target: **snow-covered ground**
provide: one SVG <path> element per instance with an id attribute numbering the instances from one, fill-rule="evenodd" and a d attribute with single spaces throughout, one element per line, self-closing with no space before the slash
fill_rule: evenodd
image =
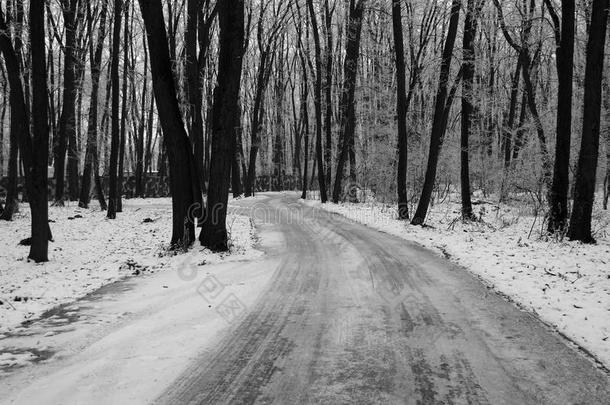
<path id="1" fill-rule="evenodd" d="M 525 204 L 508 205 L 483 202 L 474 206 L 474 212 L 481 221 L 464 224 L 460 219 L 459 195 L 432 206 L 426 219 L 426 227 L 412 226 L 406 221 L 397 221 L 395 207 L 378 203 L 372 199 L 365 203 L 321 204 L 317 201 L 306 201 L 310 206 L 341 214 L 348 218 L 387 233 L 393 234 L 437 251 L 451 260 L 465 267 L 498 292 L 507 296 L 525 309 L 536 313 L 541 319 L 572 340 L 610 368 L 610 213 L 596 206 L 593 224 L 598 245 L 585 245 L 575 242 L 553 240 L 543 236 L 543 223 L 541 217 L 536 218 Z"/>
<path id="2" fill-rule="evenodd" d="M 27 260 L 30 247 L 18 245 L 20 240 L 30 236 L 30 209 L 25 203 L 12 222 L 0 222 L 0 313 L 0 337 L 16 328 L 24 321 L 34 319 L 55 306 L 73 301 L 107 284 L 129 276 L 136 276 L 171 269 L 186 273 L 181 275 L 188 279 L 190 268 L 185 263 L 210 263 L 248 259 L 262 254 L 254 249 L 255 239 L 253 224 L 247 216 L 230 215 L 227 220 L 232 242 L 231 254 L 216 254 L 201 248 L 197 242 L 188 254 L 175 255 L 167 249 L 171 233 L 171 199 L 124 200 L 124 212 L 117 214 L 117 220 L 107 220 L 104 213 L 95 207 L 90 209 L 81 209 L 74 203 L 69 203 L 64 207 L 50 207 L 49 214 L 54 240 L 49 246 L 49 263 L 37 264 Z M 0 357 L 0 366 L 8 362 L 19 360 Z"/>

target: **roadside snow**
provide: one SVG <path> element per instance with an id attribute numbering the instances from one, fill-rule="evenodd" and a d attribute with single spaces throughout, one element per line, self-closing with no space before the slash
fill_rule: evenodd
<path id="1" fill-rule="evenodd" d="M 395 207 L 370 201 L 364 204 L 321 204 L 317 201 L 306 201 L 307 205 L 340 214 L 355 221 L 387 233 L 395 235 L 435 250 L 449 259 L 465 267 L 497 291 L 507 296 L 525 309 L 536 313 L 539 317 L 592 354 L 610 369 L 610 213 L 598 207 L 594 210 L 597 245 L 585 245 L 574 242 L 549 240 L 541 236 L 542 222 L 526 210 L 509 206 L 482 202 L 473 208 L 480 222 L 465 223 L 460 220 L 460 204 L 447 200 L 430 208 L 426 223 L 427 227 L 412 226 L 406 221 L 397 221 Z"/>
<path id="2" fill-rule="evenodd" d="M 18 245 L 19 241 L 30 236 L 30 210 L 26 203 L 21 206 L 21 211 L 12 222 L 0 222 L 0 335 L 9 332 L 25 321 L 35 318 L 55 306 L 73 301 L 105 285 L 125 277 L 151 273 L 171 268 L 178 268 L 192 259 L 199 264 L 251 259 L 261 254 L 254 249 L 255 240 L 253 225 L 248 217 L 237 215 L 229 215 L 227 222 L 232 242 L 230 255 L 213 253 L 196 245 L 189 253 L 176 255 L 168 251 L 168 242 L 171 231 L 171 199 L 133 199 L 124 201 L 124 212 L 118 214 L 116 220 L 106 220 L 105 213 L 95 209 L 81 209 L 74 203 L 69 203 L 64 207 L 50 207 L 49 216 L 55 241 L 49 244 L 49 263 L 36 264 L 27 260 L 30 247 Z M 14 359 L 0 359 L 2 362 L 18 360 Z"/>

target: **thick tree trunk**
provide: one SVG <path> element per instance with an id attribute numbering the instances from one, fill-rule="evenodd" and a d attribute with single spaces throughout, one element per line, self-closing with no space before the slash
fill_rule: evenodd
<path id="1" fill-rule="evenodd" d="M 562 17 L 560 41 L 557 45 L 557 66 L 558 82 L 557 133 L 553 179 L 550 194 L 550 208 L 548 229 L 550 233 L 563 232 L 566 226 L 568 210 L 569 169 L 570 159 L 572 113 L 573 63 L 575 28 L 575 0 L 562 0 Z"/>
<path id="2" fill-rule="evenodd" d="M 572 240 L 576 240 L 586 243 L 594 243 L 591 227 L 591 221 L 594 199 L 599 148 L 601 102 L 602 96 L 601 92 L 604 60 L 604 53 L 609 4 L 608 0 L 593 0 L 588 42 L 587 46 L 584 90 L 583 129 L 574 192 L 574 204 L 569 226 L 568 237 Z"/>
<path id="3" fill-rule="evenodd" d="M 359 55 L 362 24 L 365 0 L 351 0 L 348 26 L 347 39 L 344 67 L 344 80 L 341 98 L 339 106 L 341 118 L 341 135 L 339 145 L 339 153 L 332 199 L 333 203 L 338 203 L 341 196 L 344 168 L 351 147 L 353 151 L 353 143 L 355 131 L 355 88 L 357 73 Z M 351 172 L 355 171 L 353 165 L 351 165 Z M 355 5 L 353 1 L 357 1 Z"/>
<path id="4" fill-rule="evenodd" d="M 412 220 L 412 225 L 422 225 L 426 217 L 431 198 L 435 180 L 439 156 L 445 131 L 446 130 L 448 110 L 451 107 L 447 96 L 450 70 L 453 50 L 457 33 L 461 0 L 453 0 L 451 10 L 451 17 L 443 52 L 438 88 L 435 104 L 435 108 L 431 136 L 428 160 L 422 193 L 418 205 L 416 212 Z"/>
<path id="5" fill-rule="evenodd" d="M 119 101 L 119 91 L 120 87 L 119 76 L 119 56 L 123 0 L 114 0 L 114 21 L 112 41 L 111 66 L 111 72 L 110 76 L 112 97 L 111 104 L 111 146 L 109 168 L 109 192 L 107 218 L 112 219 L 116 219 L 118 186 L 117 183 L 117 170 L 119 155 L 120 132 Z"/>
<path id="6" fill-rule="evenodd" d="M 48 113 L 48 99 L 45 40 L 45 27 L 44 2 L 40 1 L 30 2 L 30 37 L 32 69 L 32 109 L 34 113 L 32 117 L 33 141 L 29 142 L 31 138 L 23 136 L 22 148 L 24 163 L 31 179 L 28 189 L 32 218 L 32 240 L 29 257 L 36 262 L 48 261 L 48 241 L 52 238 L 48 221 L 48 210 L 47 169 L 49 140 Z"/>
<path id="7" fill-rule="evenodd" d="M 234 152 L 236 130 L 239 126 L 239 96 L 243 53 L 244 33 L 244 0 L 226 0 L 219 5 L 219 25 L 220 29 L 219 38 L 218 75 L 217 86 L 214 93 L 214 100 L 212 116 L 212 156 L 210 164 L 210 179 L 207 206 L 207 214 L 204 219 L 200 240 L 203 245 L 215 251 L 224 251 L 228 249 L 228 239 L 226 224 L 231 157 Z"/>
<path id="8" fill-rule="evenodd" d="M 189 139 L 180 113 L 174 81 L 161 0 L 140 0 L 140 6 L 146 29 L 155 98 L 160 121 L 163 132 L 163 140 L 169 161 L 170 177 L 170 188 L 172 196 L 173 220 L 173 228 L 171 242 L 172 247 L 187 247 L 194 241 L 194 225 L 195 219 L 193 213 L 202 206 L 201 193 L 194 180 L 195 176 L 194 159 Z"/>
<path id="9" fill-rule="evenodd" d="M 405 220 L 409 218 L 408 208 L 407 185 L 407 154 L 408 150 L 407 127 L 406 121 L 407 117 L 406 72 L 404 57 L 404 48 L 401 9 L 401 4 L 399 0 L 392 0 L 392 12 L 395 58 L 397 81 L 397 105 L 398 149 L 397 183 L 398 205 L 398 219 Z"/>

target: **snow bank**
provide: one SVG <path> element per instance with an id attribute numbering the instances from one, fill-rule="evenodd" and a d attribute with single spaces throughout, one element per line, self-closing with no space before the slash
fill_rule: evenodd
<path id="1" fill-rule="evenodd" d="M 527 209 L 483 202 L 474 206 L 475 213 L 480 222 L 464 223 L 460 220 L 460 204 L 449 199 L 432 207 L 426 220 L 427 227 L 412 226 L 396 219 L 396 208 L 370 201 L 365 204 L 323 204 L 307 200 L 308 205 L 341 214 L 348 218 L 381 231 L 395 235 L 435 250 L 449 259 L 465 267 L 497 291 L 507 296 L 525 309 L 535 313 L 544 321 L 575 342 L 610 368 L 610 213 L 596 206 L 593 227 L 596 231 L 597 245 L 585 245 L 574 242 L 552 240 L 542 236 L 543 223 L 541 218 L 533 216 Z"/>
<path id="2" fill-rule="evenodd" d="M 28 237 L 30 232 L 30 209 L 25 203 L 12 222 L 0 222 L 0 322 L 0 335 L 9 332 L 23 322 L 37 317 L 54 306 L 73 301 L 107 284 L 128 276 L 137 276 L 173 268 L 181 268 L 186 261 L 213 263 L 221 261 L 244 260 L 261 254 L 253 248 L 256 242 L 253 225 L 248 217 L 230 214 L 227 221 L 232 243 L 230 254 L 218 254 L 210 252 L 196 244 L 189 253 L 176 255 L 168 250 L 168 242 L 171 235 L 171 199 L 124 200 L 124 213 L 118 213 L 116 220 L 106 220 L 105 213 L 95 209 L 81 209 L 74 203 L 69 203 L 64 207 L 50 207 L 49 216 L 55 241 L 49 244 L 49 263 L 38 264 L 28 261 L 29 246 L 18 246 L 19 241 Z M 15 361 L 15 359 L 0 359 L 2 361 Z"/>

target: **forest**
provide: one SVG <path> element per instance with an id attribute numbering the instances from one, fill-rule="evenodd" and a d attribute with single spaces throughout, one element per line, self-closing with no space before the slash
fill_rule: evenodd
<path id="1" fill-rule="evenodd" d="M 423 404 L 610 404 L 610 57 L 609 0 L 0 0 L 0 404 Z"/>
<path id="2" fill-rule="evenodd" d="M 48 242 L 54 239 L 47 209 L 73 201 L 85 209 L 95 199 L 110 219 L 120 218 L 124 198 L 154 196 L 153 184 L 167 184 L 172 201 L 171 245 L 178 248 L 192 245 L 200 226 L 199 242 L 213 250 L 228 250 L 226 218 L 228 195 L 249 197 L 260 191 L 299 190 L 303 199 L 314 196 L 323 203 L 354 202 L 366 193 L 396 208 L 397 218 L 424 226 L 429 207 L 448 193 L 460 194 L 462 221 L 477 221 L 472 207 L 484 199 L 507 203 L 531 200 L 540 206 L 548 235 L 594 244 L 591 222 L 596 200 L 607 209 L 610 186 L 610 75 L 607 38 L 608 0 L 425 0 L 223 0 L 92 0 L 0 1 L 0 169 L 5 195 L 1 219 L 12 220 L 22 200 L 29 202 L 31 213 L 30 259 L 48 261 Z"/>

